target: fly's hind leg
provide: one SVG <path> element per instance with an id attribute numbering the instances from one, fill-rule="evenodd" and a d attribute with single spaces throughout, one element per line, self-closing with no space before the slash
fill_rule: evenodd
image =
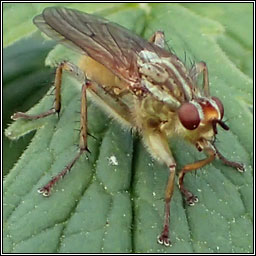
<path id="1" fill-rule="evenodd" d="M 31 115 L 21 112 L 14 113 L 11 118 L 14 120 L 20 119 L 20 118 L 24 119 L 33 120 L 43 118 L 56 113 L 59 114 L 61 109 L 61 91 L 62 75 L 63 71 L 67 71 L 73 73 L 75 69 L 78 69 L 75 65 L 69 62 L 64 61 L 60 63 L 56 69 L 54 85 L 55 89 L 55 101 L 54 106 L 47 111 L 39 114 L 33 115 Z M 80 72 L 75 71 L 77 72 L 74 73 L 79 73 L 79 76 L 81 76 Z M 73 74 L 76 76 L 78 75 Z"/>
<path id="2" fill-rule="evenodd" d="M 87 106 L 86 89 L 90 86 L 91 82 L 87 80 L 84 73 L 80 68 L 73 64 L 66 61 L 62 61 L 59 65 L 56 70 L 55 80 L 54 84 L 55 86 L 55 102 L 54 107 L 43 113 L 35 115 L 29 115 L 25 113 L 21 112 L 15 113 L 11 118 L 15 120 L 21 118 L 31 120 L 36 119 L 43 118 L 56 113 L 59 114 L 61 107 L 61 92 L 62 74 L 64 70 L 69 73 L 73 76 L 82 84 L 81 97 L 81 104 L 80 127 L 80 132 L 79 151 L 76 156 L 72 159 L 64 169 L 55 176 L 44 186 L 37 191 L 45 196 L 49 196 L 52 188 L 55 184 L 69 172 L 75 163 L 84 152 L 89 151 L 87 147 Z"/>
<path id="3" fill-rule="evenodd" d="M 87 145 L 87 102 L 86 91 L 91 82 L 88 81 L 82 85 L 81 98 L 81 104 L 80 125 L 80 136 L 79 147 L 79 151 L 75 157 L 69 163 L 64 169 L 55 176 L 44 186 L 37 191 L 45 196 L 49 196 L 52 188 L 56 183 L 68 173 L 79 158 L 85 151 L 89 152 Z"/>

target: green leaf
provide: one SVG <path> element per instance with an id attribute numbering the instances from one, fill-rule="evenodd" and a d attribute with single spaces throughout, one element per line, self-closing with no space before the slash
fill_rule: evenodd
<path id="1" fill-rule="evenodd" d="M 79 135 L 75 129 L 79 128 L 79 104 L 81 85 L 68 75 L 64 73 L 63 81 L 62 108 L 60 117 L 52 116 L 39 120 L 30 121 L 20 120 L 12 123 L 4 133 L 11 139 L 16 139 L 36 129 L 36 133 L 28 147 L 4 180 L 4 253 L 100 253 L 126 252 L 213 253 L 248 253 L 253 251 L 253 216 L 252 161 L 253 157 L 252 88 L 251 70 L 252 48 L 251 26 L 241 26 L 236 30 L 238 7 L 241 16 L 251 25 L 252 17 L 251 4 L 226 4 L 224 9 L 221 4 L 212 4 L 206 8 L 203 4 L 126 4 L 116 7 L 112 4 L 89 4 L 63 5 L 81 10 L 100 11 L 108 18 L 149 38 L 155 30 L 164 30 L 168 44 L 182 60 L 185 50 L 187 62 L 204 60 L 209 67 L 211 94 L 221 98 L 225 106 L 225 115 L 231 131 L 227 132 L 219 130 L 218 143 L 219 150 L 229 159 L 246 163 L 246 172 L 242 174 L 224 165 L 217 160 L 194 173 L 186 174 L 184 185 L 199 196 L 199 202 L 193 207 L 186 206 L 176 185 L 171 205 L 171 221 L 170 225 L 172 246 L 168 248 L 159 245 L 156 241 L 162 227 L 164 204 L 164 191 L 168 176 L 168 169 L 151 158 L 140 140 L 109 117 L 90 100 L 88 110 L 88 130 L 96 138 L 88 137 L 90 153 L 82 155 L 69 174 L 55 186 L 51 197 L 45 198 L 37 193 L 37 189 L 45 184 L 51 177 L 59 172 L 76 154 Z M 4 14 L 8 19 L 11 9 L 19 21 L 11 23 L 5 19 L 6 27 L 15 26 L 15 36 L 4 31 L 5 43 L 10 44 L 36 30 L 31 23 L 26 31 L 14 25 L 31 22 L 33 16 L 41 11 L 47 4 L 23 4 L 23 9 L 36 9 L 33 14 L 20 17 L 19 4 L 11 4 L 4 9 Z M 178 170 L 186 164 L 204 158 L 203 154 L 180 138 L 171 138 L 170 145 L 178 165 Z M 58 46 L 47 56 L 46 63 L 52 65 L 65 57 L 75 62 L 78 56 L 62 46 Z M 52 107 L 53 96 L 46 96 L 28 113 L 39 113 Z M 248 53 L 248 65 L 240 65 L 236 49 Z M 23 62 L 21 66 L 26 66 L 29 62 Z M 232 48 L 227 47 L 232 40 Z"/>

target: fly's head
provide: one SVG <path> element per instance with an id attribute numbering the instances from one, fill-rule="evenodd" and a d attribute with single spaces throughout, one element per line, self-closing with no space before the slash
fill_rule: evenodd
<path id="1" fill-rule="evenodd" d="M 185 129 L 185 136 L 196 146 L 199 151 L 201 151 L 213 143 L 217 134 L 217 125 L 219 125 L 225 130 L 229 130 L 229 127 L 222 121 L 224 113 L 224 108 L 222 102 L 216 97 L 202 97 L 186 102 L 182 103 L 177 112 L 178 117 L 181 124 Z"/>

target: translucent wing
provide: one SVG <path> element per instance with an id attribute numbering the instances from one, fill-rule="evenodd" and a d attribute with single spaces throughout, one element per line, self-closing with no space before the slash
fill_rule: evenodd
<path id="1" fill-rule="evenodd" d="M 166 55 L 168 52 L 134 34 L 125 28 L 117 24 L 111 22 L 103 18 L 93 15 L 74 10 L 61 7 L 49 7 L 44 10 L 43 13 L 34 18 L 34 22 L 37 27 L 47 35 L 57 41 L 83 53 L 89 56 L 109 69 L 116 75 L 122 79 L 131 82 L 136 82 L 139 78 L 136 66 L 136 55 L 142 50 L 147 50 L 155 52 L 159 55 Z"/>

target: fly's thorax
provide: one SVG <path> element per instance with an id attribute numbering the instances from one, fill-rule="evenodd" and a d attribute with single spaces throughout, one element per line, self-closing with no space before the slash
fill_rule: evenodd
<path id="1" fill-rule="evenodd" d="M 144 50 L 139 53 L 137 60 L 138 71 L 141 77 L 141 86 L 146 88 L 154 97 L 160 101 L 164 102 L 177 109 L 181 104 L 182 102 L 187 101 L 192 99 L 193 95 L 194 83 L 189 75 L 189 73 L 182 62 L 175 56 L 171 54 L 167 57 L 159 56 L 155 53 L 147 50 Z"/>
<path id="2" fill-rule="evenodd" d="M 134 117 L 136 121 L 137 126 L 139 130 L 143 130 L 143 134 L 146 131 L 157 131 L 163 133 L 167 136 L 174 132 L 176 122 L 179 121 L 175 110 L 168 104 L 162 102 L 158 100 L 150 94 L 149 94 L 141 100 L 135 100 Z"/>

